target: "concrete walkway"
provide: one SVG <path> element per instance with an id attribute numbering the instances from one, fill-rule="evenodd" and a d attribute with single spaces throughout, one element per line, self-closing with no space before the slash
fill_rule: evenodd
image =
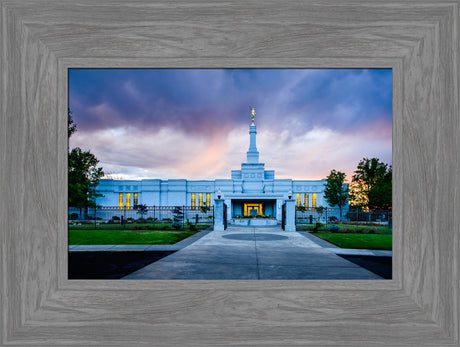
<path id="1" fill-rule="evenodd" d="M 126 279 L 381 279 L 381 277 L 361 267 L 342 258 L 331 251 L 334 247 L 326 247 L 313 236 L 307 233 L 295 232 L 285 232 L 278 227 L 265 227 L 261 228 L 229 226 L 226 231 L 212 231 L 182 249 L 123 278 Z"/>

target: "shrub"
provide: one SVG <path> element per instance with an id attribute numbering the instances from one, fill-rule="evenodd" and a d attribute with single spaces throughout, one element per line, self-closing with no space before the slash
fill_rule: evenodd
<path id="1" fill-rule="evenodd" d="M 116 221 L 121 219 L 119 218 L 121 217 L 116 216 L 112 216 L 112 220 Z"/>
<path id="2" fill-rule="evenodd" d="M 339 226 L 335 225 L 332 225 L 329 229 L 330 232 L 335 233 L 339 232 Z"/>
<path id="3" fill-rule="evenodd" d="M 316 222 L 314 228 L 312 229 L 316 232 L 322 227 L 322 223 Z"/>
<path id="4" fill-rule="evenodd" d="M 300 206 L 296 206 L 296 210 L 300 212 L 302 212 L 306 211 L 306 207 L 302 205 L 298 205 Z"/>
<path id="5" fill-rule="evenodd" d="M 204 205 L 200 207 L 200 209 L 203 213 L 207 213 L 211 208 L 209 207 L 205 204 L 202 204 Z"/>
<path id="6" fill-rule="evenodd" d="M 78 218 L 78 214 L 76 213 L 71 213 L 70 216 L 70 218 L 68 219 L 72 220 L 76 220 Z"/>

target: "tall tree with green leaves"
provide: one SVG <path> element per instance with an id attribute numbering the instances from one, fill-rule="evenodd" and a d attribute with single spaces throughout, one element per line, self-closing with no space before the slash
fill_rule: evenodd
<path id="1" fill-rule="evenodd" d="M 83 151 L 78 146 L 70 151 L 68 161 L 68 175 L 69 197 L 69 206 L 76 207 L 95 207 L 96 205 L 95 198 L 102 195 L 96 191 L 99 180 L 104 174 L 102 167 L 97 167 L 99 160 L 89 151 Z"/>
<path id="2" fill-rule="evenodd" d="M 99 161 L 94 154 L 89 151 L 84 151 L 80 148 L 76 147 L 69 152 L 68 161 L 68 192 L 69 206 L 74 207 L 85 208 L 85 213 L 88 207 L 96 207 L 96 198 L 103 195 L 98 193 L 96 188 L 99 183 L 99 179 L 104 176 L 103 168 L 98 166 Z M 72 113 L 69 109 L 68 114 L 68 138 L 77 131 L 76 125 L 72 118 Z"/>
<path id="3" fill-rule="evenodd" d="M 324 196 L 329 205 L 339 207 L 340 215 L 340 221 L 342 217 L 342 208 L 347 204 L 348 196 L 348 185 L 344 183 L 345 181 L 346 174 L 340 171 L 332 170 L 327 178 L 326 184 L 325 185 Z"/>
<path id="4" fill-rule="evenodd" d="M 372 209 L 384 209 L 384 210 L 392 208 L 392 168 L 390 165 L 387 170 L 383 176 L 378 179 L 374 186 L 370 189 L 368 194 L 369 202 L 369 208 Z"/>
<path id="5" fill-rule="evenodd" d="M 358 165 L 352 180 L 353 185 L 358 188 L 351 195 L 350 199 L 354 202 L 358 196 L 365 197 L 366 198 L 361 200 L 366 202 L 360 207 L 372 208 L 391 208 L 391 195 L 392 173 L 392 167 L 382 162 L 377 158 L 363 158 Z"/>

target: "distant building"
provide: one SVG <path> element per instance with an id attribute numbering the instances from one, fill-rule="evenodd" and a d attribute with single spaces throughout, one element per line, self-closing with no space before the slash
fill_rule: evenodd
<path id="1" fill-rule="evenodd" d="M 189 206 L 195 210 L 204 205 L 213 206 L 218 192 L 225 201 L 227 208 L 227 219 L 232 219 L 237 216 L 264 215 L 269 215 L 280 222 L 282 205 L 291 193 L 292 199 L 296 200 L 296 205 L 301 205 L 311 209 L 321 206 L 330 207 L 324 199 L 324 185 L 327 179 L 317 180 L 307 180 L 275 179 L 275 170 L 265 170 L 265 163 L 259 163 L 259 153 L 256 146 L 256 127 L 253 116 L 249 127 L 250 143 L 247 155 L 246 162 L 241 164 L 241 170 L 232 170 L 230 179 L 201 180 L 171 179 L 114 180 L 110 179 L 101 179 L 97 190 L 105 196 L 97 198 L 97 206 L 117 206 L 119 210 L 131 209 L 138 204 L 144 204 L 148 206 Z M 348 206 L 343 208 L 343 213 L 347 212 Z"/>

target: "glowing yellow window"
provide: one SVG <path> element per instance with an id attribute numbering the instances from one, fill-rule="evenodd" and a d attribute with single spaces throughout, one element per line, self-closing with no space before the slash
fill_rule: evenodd
<path id="1" fill-rule="evenodd" d="M 206 193 L 206 206 L 209 207 L 210 207 L 211 198 L 211 194 L 210 193 Z"/>
<path id="2" fill-rule="evenodd" d="M 199 201 L 198 204 L 199 207 L 203 206 L 203 193 L 199 193 L 198 198 Z"/>
<path id="3" fill-rule="evenodd" d="M 297 193 L 296 196 L 296 205 L 299 206 L 301 205 L 301 193 Z"/>
<path id="4" fill-rule="evenodd" d="M 191 193 L 191 206 L 194 211 L 196 208 L 196 193 Z"/>
<path id="5" fill-rule="evenodd" d="M 138 205 L 138 193 L 133 193 L 133 205 L 136 206 Z"/>
<path id="6" fill-rule="evenodd" d="M 317 205 L 317 195 L 316 193 L 312 193 L 312 208 L 315 209 L 316 209 Z"/>
<path id="7" fill-rule="evenodd" d="M 130 201 L 131 197 L 131 193 L 126 193 L 126 208 L 129 210 L 131 206 Z"/>
<path id="8" fill-rule="evenodd" d="M 309 207 L 309 194 L 307 193 L 305 193 L 304 200 L 304 205 L 307 210 Z"/>
<path id="9" fill-rule="evenodd" d="M 120 210 L 123 209 L 123 193 L 119 193 L 119 208 Z"/>

